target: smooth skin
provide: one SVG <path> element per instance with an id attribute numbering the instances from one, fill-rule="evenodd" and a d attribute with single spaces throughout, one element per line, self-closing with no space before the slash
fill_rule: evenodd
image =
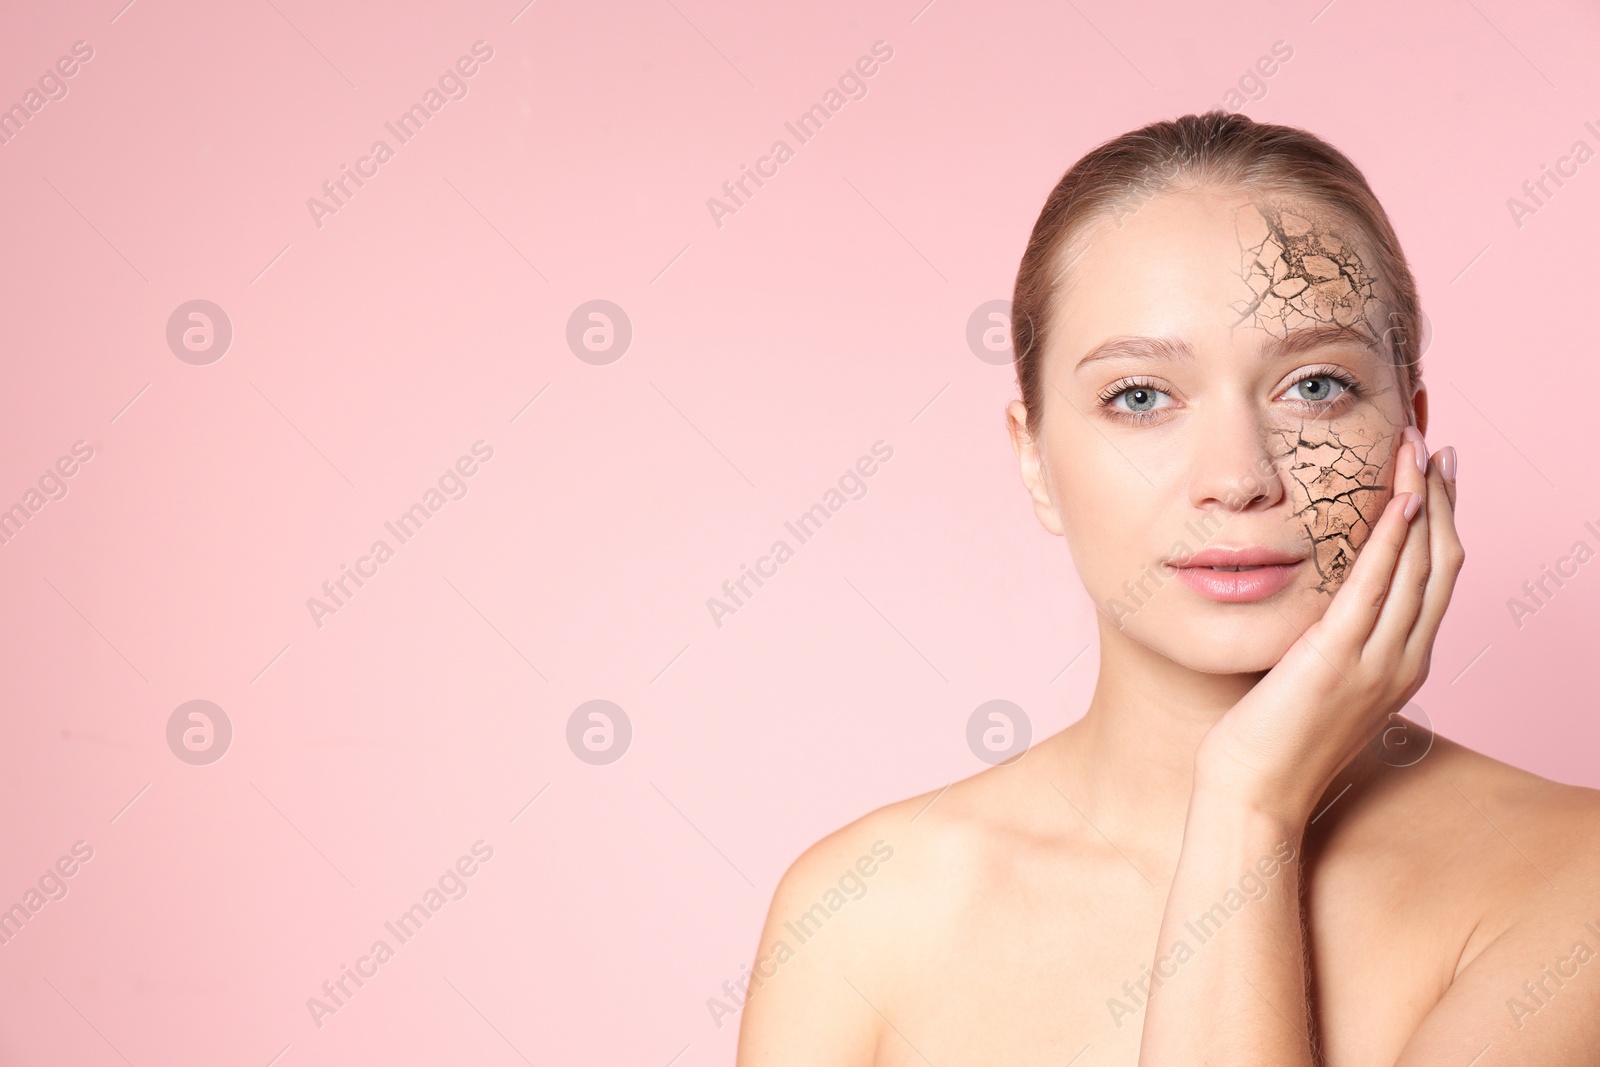
<path id="1" fill-rule="evenodd" d="M 805 1065 L 1331 1065 L 1576 1067 L 1600 1063 L 1600 792 L 1551 782 L 1414 728 L 1407 735 L 1421 759 L 1384 747 L 1397 711 L 1421 688 L 1464 555 L 1455 527 L 1455 451 L 1426 452 L 1427 393 L 1407 395 L 1377 346 L 1335 338 L 1288 352 L 1270 323 L 1240 319 L 1239 233 L 1252 201 L 1236 193 L 1196 191 L 1159 197 L 1078 248 L 1045 358 L 1044 409 L 1033 434 L 1018 400 L 1006 412 L 1024 483 L 1042 526 L 1064 539 L 1099 613 L 1100 674 L 1084 717 L 1011 762 L 870 813 L 806 849 L 780 881 L 762 934 L 738 1042 L 740 1067 Z M 1260 603 L 1216 604 L 1161 570 L 1200 518 L 1216 524 L 1207 545 L 1260 545 L 1305 556 L 1290 587 Z M 1379 475 L 1335 517 L 1358 553 L 1333 590 L 1312 564 L 1314 540 L 1331 511 L 1307 505 L 1306 474 L 1357 467 L 1358 455 Z M 1082 360 L 1113 338 L 1181 340 L 1189 354 Z M 1298 299 L 1302 326 L 1337 305 L 1336 279 Z M 1429 702 L 1447 717 L 1448 688 Z"/>

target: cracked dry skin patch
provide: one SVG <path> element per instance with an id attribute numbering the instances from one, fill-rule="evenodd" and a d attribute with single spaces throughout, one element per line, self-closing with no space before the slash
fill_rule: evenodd
<path id="1" fill-rule="evenodd" d="M 1235 219 L 1240 253 L 1239 277 L 1248 291 L 1233 306 L 1239 317 L 1234 328 L 1258 329 L 1277 339 L 1293 331 L 1331 325 L 1348 331 L 1360 342 L 1371 347 L 1379 336 L 1372 323 L 1382 321 L 1383 309 L 1376 277 L 1363 264 L 1355 242 L 1325 216 L 1305 207 L 1257 201 L 1239 209 Z M 1278 463 L 1289 479 L 1296 507 L 1294 520 L 1303 530 L 1318 578 L 1316 590 L 1331 596 L 1341 586 L 1393 489 L 1387 479 L 1399 442 L 1399 429 L 1370 406 L 1363 415 L 1303 420 L 1271 428 Z"/>
<path id="2" fill-rule="evenodd" d="M 1240 209 L 1235 220 L 1241 256 L 1241 276 L 1251 294 L 1234 305 L 1240 316 L 1236 325 L 1253 325 L 1280 339 L 1293 330 L 1318 325 L 1334 325 L 1349 329 L 1368 344 L 1378 335 L 1371 325 L 1382 317 L 1376 278 L 1365 268 L 1354 244 L 1339 229 L 1306 210 L 1260 202 Z"/>
<path id="3" fill-rule="evenodd" d="M 1273 429 L 1279 446 L 1276 452 L 1294 485 L 1297 505 L 1295 521 L 1301 524 L 1312 549 L 1311 560 L 1318 574 L 1317 591 L 1332 595 L 1339 588 L 1382 510 L 1391 486 L 1385 479 L 1386 469 L 1394 456 L 1398 434 L 1375 432 L 1367 426 L 1341 427 L 1335 423 L 1304 420 L 1296 427 Z"/>

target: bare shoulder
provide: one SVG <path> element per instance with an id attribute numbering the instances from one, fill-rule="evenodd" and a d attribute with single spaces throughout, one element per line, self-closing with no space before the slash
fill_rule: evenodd
<path id="1" fill-rule="evenodd" d="M 1460 771 L 1452 783 L 1477 816 L 1490 824 L 1526 867 L 1534 867 L 1541 883 L 1560 892 L 1587 892 L 1592 903 L 1600 880 L 1600 790 L 1554 781 L 1458 745 L 1452 745 L 1455 766 Z"/>
<path id="2" fill-rule="evenodd" d="M 1600 790 L 1553 781 L 1436 735 L 1427 756 L 1412 766 L 1386 769 L 1372 794 L 1370 828 L 1396 852 L 1405 851 L 1411 872 L 1463 901 L 1473 911 L 1475 928 L 1461 955 L 1460 970 L 1510 930 L 1551 915 L 1600 918 Z"/>
<path id="3" fill-rule="evenodd" d="M 1397 775 L 1417 770 L 1415 785 L 1409 791 L 1411 802 L 1418 802 L 1423 792 L 1435 799 L 1427 807 L 1436 809 L 1436 819 L 1453 818 L 1502 838 L 1508 858 L 1515 858 L 1519 850 L 1527 852 L 1523 866 L 1556 869 L 1600 861 L 1600 790 L 1557 782 L 1476 751 L 1437 735 L 1430 753 L 1413 768 L 1398 768 Z"/>
<path id="4" fill-rule="evenodd" d="M 997 838 L 1016 831 L 1005 820 L 1002 805 L 995 803 L 996 773 L 1007 768 L 994 768 L 934 790 L 882 806 L 826 835 L 801 853 L 784 873 L 775 892 L 769 922 L 780 919 L 779 930 L 808 946 L 824 926 L 840 936 L 827 938 L 828 952 L 839 962 L 866 973 L 902 932 L 922 928 L 939 913 L 959 905 L 976 879 L 983 879 L 986 858 L 997 850 Z"/>
<path id="5" fill-rule="evenodd" d="M 1438 999 L 1411 1036 L 1398 1064 L 1442 1063 L 1442 1050 L 1495 1047 L 1499 1062 L 1558 1064 L 1592 1063 L 1592 1051 L 1600 1045 L 1600 983 L 1572 979 L 1592 970 L 1600 943 L 1600 790 L 1553 781 L 1436 736 L 1427 756 L 1410 767 L 1389 769 L 1380 776 L 1362 837 L 1381 851 L 1361 850 L 1369 860 L 1379 856 L 1377 890 L 1389 896 L 1380 912 L 1388 917 L 1403 911 L 1408 921 L 1390 924 L 1390 936 L 1399 937 L 1430 927 L 1460 931 L 1460 940 L 1447 940 Z"/>
<path id="6" fill-rule="evenodd" d="M 740 1033 L 740 1067 L 826 1062 L 871 1064 L 885 1013 L 891 1014 L 897 968 L 906 965 L 904 947 L 954 919 L 982 882 L 1003 823 L 991 812 L 997 767 L 932 791 L 882 806 L 829 833 L 802 852 L 789 866 L 774 892 L 753 965 Z"/>

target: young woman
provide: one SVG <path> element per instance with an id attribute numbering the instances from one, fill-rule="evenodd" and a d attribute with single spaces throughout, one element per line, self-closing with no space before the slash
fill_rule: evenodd
<path id="1" fill-rule="evenodd" d="M 1043 527 L 1064 539 L 1099 613 L 1100 669 L 1084 717 L 1017 758 L 947 787 L 876 810 L 809 848 L 780 881 L 753 965 L 738 1044 L 741 1067 L 793 1065 L 1397 1065 L 1576 1067 L 1600 1062 L 1600 792 L 1550 782 L 1461 747 L 1396 714 L 1428 677 L 1433 643 L 1464 557 L 1454 522 L 1458 460 L 1452 447 L 1429 454 L 1416 287 L 1387 217 L 1360 173 L 1341 152 L 1302 131 L 1218 112 L 1150 125 L 1098 147 L 1069 170 L 1047 200 L 1022 260 L 1012 307 L 1020 396 L 1005 413 L 1024 484 Z"/>

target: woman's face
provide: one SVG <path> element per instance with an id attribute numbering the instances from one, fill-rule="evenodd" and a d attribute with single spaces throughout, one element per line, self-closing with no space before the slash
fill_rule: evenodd
<path id="1" fill-rule="evenodd" d="M 1007 410 L 1026 481 L 1044 526 L 1066 538 L 1077 568 L 1103 619 L 1142 644 L 1193 669 L 1229 673 L 1267 670 L 1322 615 L 1391 494 L 1393 465 L 1407 418 L 1400 376 L 1387 349 L 1389 315 L 1357 233 L 1304 203 L 1198 190 L 1164 195 L 1095 230 L 1070 262 L 1070 288 L 1050 325 L 1042 365 L 1042 407 L 1037 438 L 1026 435 L 1020 401 Z M 1425 421 L 1425 396 L 1415 398 L 1418 422 Z"/>

